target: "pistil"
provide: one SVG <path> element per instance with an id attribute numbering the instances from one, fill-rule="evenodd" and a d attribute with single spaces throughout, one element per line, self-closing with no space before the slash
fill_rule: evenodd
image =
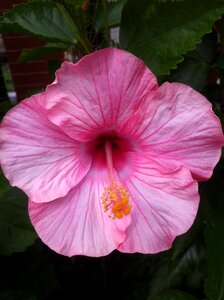
<path id="1" fill-rule="evenodd" d="M 110 141 L 106 141 L 105 144 L 105 150 L 106 160 L 108 172 L 108 177 L 111 184 L 113 183 L 114 179 L 113 163 L 112 152 L 112 145 Z"/>
<path id="2" fill-rule="evenodd" d="M 112 147 L 112 145 L 110 141 L 106 141 L 105 144 L 105 150 L 106 160 L 108 172 L 108 177 L 110 185 L 105 187 L 101 198 L 104 210 L 104 212 L 109 212 L 108 216 L 113 219 L 117 218 L 120 219 L 124 216 L 129 215 L 131 211 L 131 206 L 129 203 L 129 199 L 130 197 L 127 190 L 125 188 L 122 183 L 117 180 L 115 180 L 113 164 Z"/>

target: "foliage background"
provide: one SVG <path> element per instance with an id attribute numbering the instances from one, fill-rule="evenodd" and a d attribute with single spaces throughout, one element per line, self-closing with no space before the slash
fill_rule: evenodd
<path id="1" fill-rule="evenodd" d="M 27 212 L 27 198 L 20 190 L 11 187 L 1 173 L 0 175 L 0 261 L 3 278 L 0 282 L 0 299 L 8 300 L 93 299 L 103 298 L 107 299 L 150 300 L 224 300 L 224 161 L 222 157 L 210 180 L 199 185 L 201 199 L 199 211 L 193 226 L 187 233 L 177 238 L 172 249 L 155 255 L 123 254 L 115 251 L 106 257 L 98 258 L 91 258 L 80 256 L 69 258 L 56 254 L 39 240 L 30 223 Z M 46 41 L 45 47 L 30 50 L 24 49 L 20 58 L 21 62 L 32 60 L 48 55 L 56 51 L 65 51 L 74 62 L 84 55 L 97 49 L 112 46 L 128 50 L 142 59 L 158 77 L 160 83 L 167 81 L 175 81 L 188 84 L 206 96 L 223 124 L 224 94 L 224 15 L 224 0 L 181 0 L 177 1 L 141 0 L 120 0 L 114 1 L 98 0 L 94 1 L 72 0 L 33 0 L 14 7 L 12 11 L 4 14 L 0 19 L 0 34 L 11 32 L 27 33 Z M 120 26 L 120 42 L 111 41 L 110 28 Z M 0 102 L 1 119 L 10 107 L 10 102 Z"/>

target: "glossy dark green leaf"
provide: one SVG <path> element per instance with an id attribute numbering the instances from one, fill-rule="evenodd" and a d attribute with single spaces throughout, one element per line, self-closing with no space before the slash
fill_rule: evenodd
<path id="1" fill-rule="evenodd" d="M 21 191 L 16 188 L 11 188 L 1 174 L 0 189 L 0 237 L 0 254 L 5 255 L 10 255 L 14 252 L 20 252 L 25 250 L 27 246 L 32 245 L 37 237 L 31 224 L 28 216 L 27 199 L 25 195 Z"/>
<path id="2" fill-rule="evenodd" d="M 68 47 L 68 45 L 64 44 L 57 44 L 49 43 L 45 45 L 46 46 L 36 48 L 28 49 L 24 49 L 21 54 L 18 60 L 20 63 L 24 63 L 29 61 L 34 60 L 45 57 L 52 54 L 57 53 L 57 52 L 66 50 Z"/>
<path id="3" fill-rule="evenodd" d="M 68 15 L 68 20 L 66 20 L 58 7 L 56 3 L 49 1 L 42 1 L 41 5 L 39 1 L 34 1 L 23 4 L 14 6 L 13 11 L 5 13 L 4 16 L 3 23 L 14 28 L 18 25 L 19 27 L 24 29 L 27 32 L 36 36 L 41 37 L 50 41 L 57 41 L 72 44 L 76 42 L 76 37 L 74 31 L 76 29 L 71 27 L 69 16 Z"/>
<path id="4" fill-rule="evenodd" d="M 213 24 L 224 12 L 224 2 L 217 0 L 212 1 L 208 0 L 199 0 L 197 1 L 191 0 L 179 2 L 170 2 L 160 3 L 157 1 L 133 0 L 129 0 L 124 8 L 122 16 L 121 25 L 120 40 L 122 48 L 128 50 L 144 60 L 144 61 L 157 75 L 168 74 L 170 69 L 175 68 L 177 63 L 181 62 L 183 58 L 182 54 L 195 48 L 204 34 L 211 31 Z M 133 15 L 136 18 L 133 20 Z"/>
<path id="5" fill-rule="evenodd" d="M 159 295 L 152 298 L 149 300 L 197 300 L 197 298 L 190 294 L 186 292 L 178 290 L 169 290 L 159 294 Z"/>
<path id="6" fill-rule="evenodd" d="M 220 210 L 213 213 L 206 223 L 205 232 L 205 237 L 207 245 L 208 252 L 207 257 L 208 265 L 207 276 L 205 282 L 205 291 L 207 296 L 209 300 L 224 300 L 224 237 L 224 210 Z"/>

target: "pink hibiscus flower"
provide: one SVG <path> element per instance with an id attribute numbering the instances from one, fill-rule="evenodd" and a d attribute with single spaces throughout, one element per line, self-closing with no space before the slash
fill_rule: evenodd
<path id="1" fill-rule="evenodd" d="M 29 196 L 29 214 L 33 225 L 41 239 L 56 252 L 69 256 L 80 254 L 91 256 L 103 256 L 116 249 L 123 252 L 155 253 L 170 248 L 175 237 L 187 231 L 194 221 L 197 212 L 199 200 L 197 181 L 208 179 L 220 157 L 222 147 L 224 140 L 219 120 L 212 111 L 211 105 L 202 95 L 185 85 L 177 83 L 165 83 L 159 87 L 156 78 L 143 62 L 131 54 L 117 49 L 104 49 L 91 54 L 83 58 L 76 64 L 65 62 L 56 74 L 56 80 L 42 93 L 33 96 L 23 101 L 6 114 L 0 129 L 0 160 L 3 171 L 11 184 L 23 190 Z"/>

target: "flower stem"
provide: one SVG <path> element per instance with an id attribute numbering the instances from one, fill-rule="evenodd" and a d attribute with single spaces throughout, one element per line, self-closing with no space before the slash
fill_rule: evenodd
<path id="1" fill-rule="evenodd" d="M 85 40 L 81 37 L 75 27 L 75 25 L 73 21 L 62 4 L 58 3 L 57 2 L 57 6 L 60 11 L 66 22 L 73 32 L 75 37 L 80 43 L 84 49 L 86 53 L 87 54 L 91 52 L 93 51 L 89 45 L 88 46 Z"/>
<path id="2" fill-rule="evenodd" d="M 109 26 L 108 17 L 107 6 L 107 2 L 106 0 L 102 0 L 103 10 L 104 21 L 105 29 L 105 35 L 107 44 L 109 47 L 110 39 L 110 33 Z"/>

